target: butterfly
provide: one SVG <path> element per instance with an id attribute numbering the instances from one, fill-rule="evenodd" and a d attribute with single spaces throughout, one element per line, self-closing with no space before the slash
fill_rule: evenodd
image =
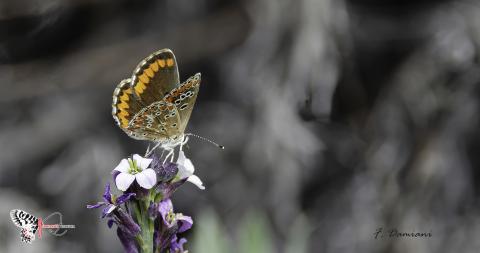
<path id="1" fill-rule="evenodd" d="M 23 242 L 30 243 L 35 240 L 35 234 L 38 228 L 38 219 L 34 216 L 24 211 L 17 209 L 15 209 L 10 211 L 10 215 L 11 219 L 15 225 L 21 228 L 21 239 Z"/>
<path id="2" fill-rule="evenodd" d="M 156 141 L 163 149 L 171 149 L 178 145 L 184 143 L 184 132 L 193 109 L 199 90 L 201 78 L 200 72 L 180 84 L 178 68 L 175 56 L 170 49 L 163 49 L 153 53 L 141 61 L 135 69 L 131 77 L 123 80 L 119 83 L 113 93 L 112 114 L 117 125 L 130 137 L 139 140 Z"/>

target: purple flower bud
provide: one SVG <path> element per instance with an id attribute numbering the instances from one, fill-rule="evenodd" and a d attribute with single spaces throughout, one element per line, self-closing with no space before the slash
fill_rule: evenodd
<path id="1" fill-rule="evenodd" d="M 119 222 L 117 225 L 118 225 L 120 229 L 122 229 L 125 234 L 134 237 L 139 234 L 141 230 L 140 226 L 136 223 L 130 215 L 118 207 L 114 212 L 117 217 Z"/>
<path id="2" fill-rule="evenodd" d="M 138 253 L 138 248 L 133 237 L 128 236 L 122 229 L 118 228 L 117 229 L 117 234 L 124 248 L 127 253 Z"/>
<path id="3" fill-rule="evenodd" d="M 161 193 L 164 199 L 170 198 L 173 193 L 182 185 L 185 183 L 187 179 L 186 178 L 173 183 L 169 182 L 170 183 L 159 183 L 156 188 L 156 192 L 159 193 Z"/>
<path id="4" fill-rule="evenodd" d="M 127 189 L 126 193 L 134 193 L 136 198 L 136 199 L 140 199 L 144 198 L 149 195 L 149 190 L 142 187 L 136 182 L 136 181 L 131 184 L 131 186 Z"/>
<path id="5" fill-rule="evenodd" d="M 151 158 L 153 159 L 150 165 L 152 169 L 156 172 L 157 176 L 157 180 L 160 182 L 167 182 L 174 178 L 178 171 L 178 168 L 176 164 L 169 162 L 164 163 L 162 159 L 158 156 L 154 154 Z"/>
<path id="6" fill-rule="evenodd" d="M 115 220 L 114 219 L 110 219 L 107 221 L 107 225 L 110 229 L 112 227 L 115 222 Z"/>
<path id="7" fill-rule="evenodd" d="M 177 227 L 173 227 L 171 228 L 167 228 L 163 229 L 161 233 L 155 239 L 155 244 L 156 246 L 159 250 L 159 252 L 164 252 L 169 246 L 173 237 L 176 236 L 177 229 L 175 228 Z"/>
<path id="8" fill-rule="evenodd" d="M 157 216 L 158 211 L 157 213 L 158 204 L 153 202 L 154 201 L 151 201 L 148 209 L 148 213 L 150 218 L 155 219 Z"/>

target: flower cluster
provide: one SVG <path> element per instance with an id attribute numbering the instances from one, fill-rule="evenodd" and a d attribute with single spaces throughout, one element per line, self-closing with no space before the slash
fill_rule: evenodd
<path id="1" fill-rule="evenodd" d="M 194 184 L 200 189 L 204 189 L 203 183 L 194 173 L 194 167 L 191 161 L 185 155 L 181 149 L 176 163 L 161 161 L 159 157 L 145 158 L 135 154 L 131 158 L 123 159 L 116 168 L 112 171 L 113 179 L 118 190 L 123 193 L 118 196 L 111 193 L 110 183 L 107 183 L 103 197 L 103 201 L 93 205 L 87 205 L 87 209 L 103 207 L 102 218 L 108 217 L 107 225 L 110 229 L 115 223 L 117 227 L 117 234 L 126 252 L 130 253 L 139 252 L 145 253 L 162 252 L 177 253 L 184 252 L 183 245 L 187 240 L 178 236 L 192 227 L 193 221 L 191 217 L 174 212 L 172 202 L 170 198 L 177 188 L 188 181 Z"/>

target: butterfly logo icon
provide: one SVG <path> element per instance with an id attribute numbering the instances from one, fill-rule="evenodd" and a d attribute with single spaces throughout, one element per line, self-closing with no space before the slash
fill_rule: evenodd
<path id="1" fill-rule="evenodd" d="M 59 212 L 52 213 L 48 216 L 43 219 L 42 218 L 38 218 L 22 210 L 15 209 L 10 211 L 10 216 L 12 221 L 16 226 L 21 228 L 20 236 L 22 241 L 26 243 L 32 243 L 35 239 L 35 235 L 38 230 L 38 237 L 41 238 L 42 236 L 42 229 L 47 229 L 50 234 L 57 237 L 65 235 L 67 233 L 67 229 L 71 229 L 75 228 L 75 225 L 66 225 L 62 224 L 63 215 Z M 45 224 L 42 222 L 54 217 L 58 217 L 59 223 L 55 224 Z"/>
<path id="2" fill-rule="evenodd" d="M 129 136 L 138 140 L 146 140 L 158 143 L 152 150 L 159 146 L 166 150 L 173 150 L 177 145 L 182 145 L 188 140 L 184 132 L 193 109 L 199 90 L 201 78 L 201 74 L 197 73 L 180 84 L 177 62 L 173 53 L 170 49 L 162 49 L 152 54 L 140 62 L 134 71 L 131 77 L 123 80 L 119 83 L 113 93 L 112 114 L 117 125 Z"/>

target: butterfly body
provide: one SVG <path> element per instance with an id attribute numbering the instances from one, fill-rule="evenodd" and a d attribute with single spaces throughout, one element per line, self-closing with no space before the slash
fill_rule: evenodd
<path id="1" fill-rule="evenodd" d="M 184 138 L 184 132 L 194 106 L 199 89 L 201 77 L 199 72 L 182 83 L 179 82 L 179 77 L 177 63 L 172 51 L 168 49 L 162 49 L 152 54 L 139 63 L 134 72 L 131 78 L 122 80 L 117 86 L 113 93 L 112 114 L 118 126 L 129 136 L 138 140 L 144 140 L 157 142 L 165 149 L 171 149 L 183 142 Z"/>

